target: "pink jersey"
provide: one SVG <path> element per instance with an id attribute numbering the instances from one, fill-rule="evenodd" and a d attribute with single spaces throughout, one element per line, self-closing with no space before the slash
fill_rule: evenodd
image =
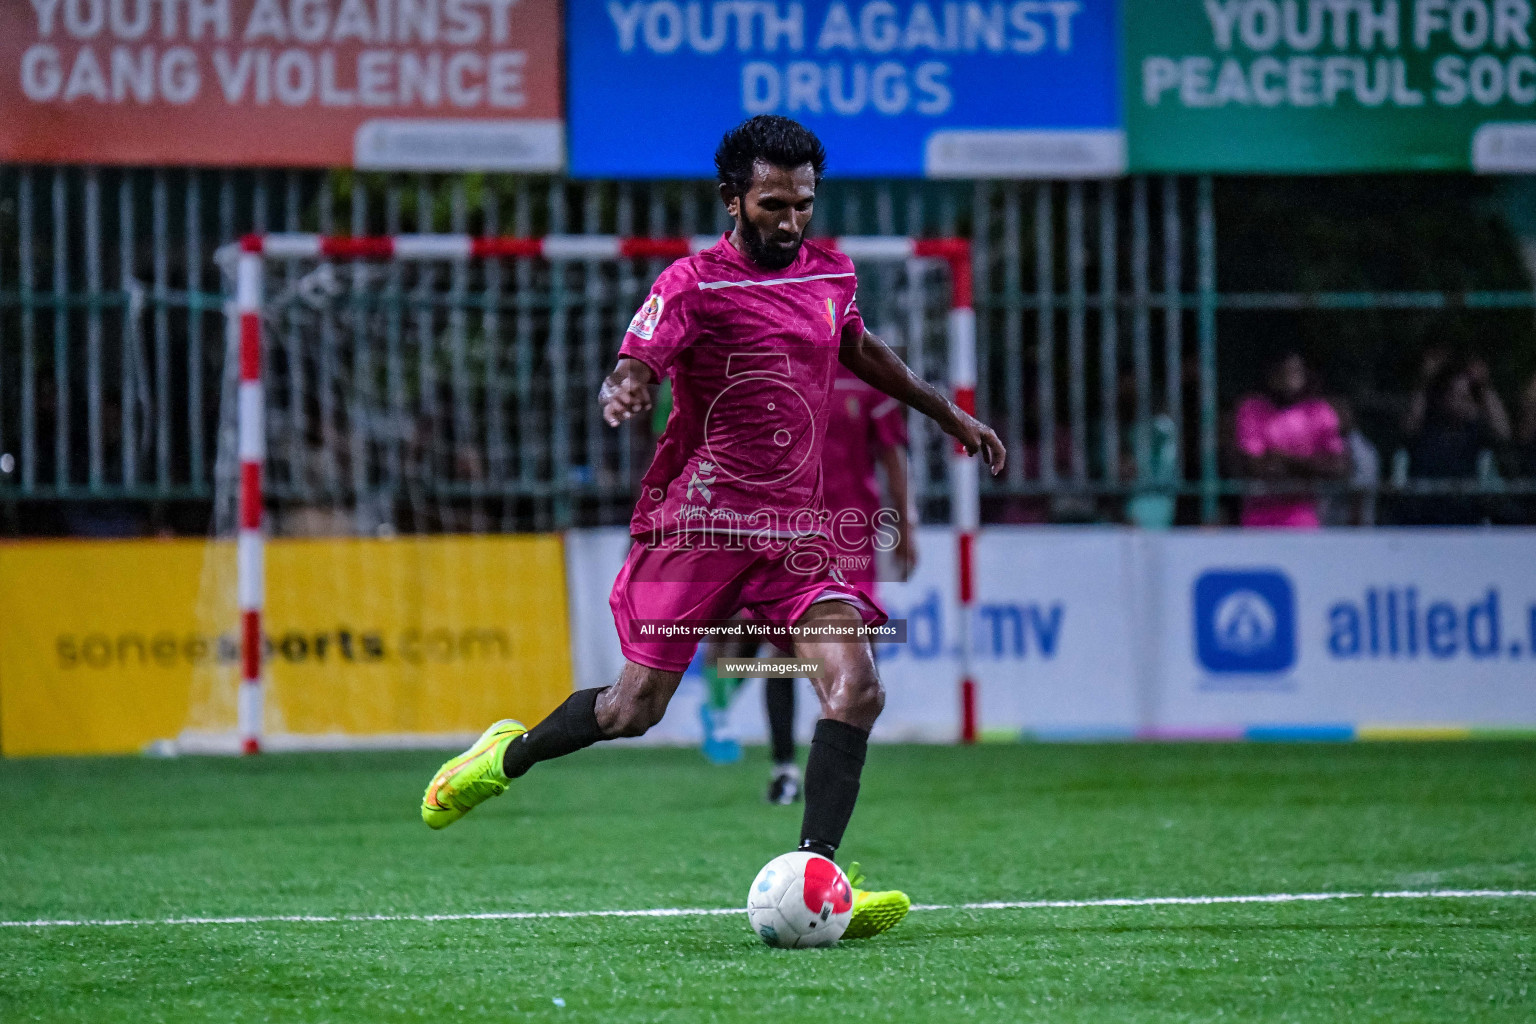
<path id="1" fill-rule="evenodd" d="M 1345 450 L 1336 410 L 1323 399 L 1307 399 L 1285 407 L 1276 407 L 1267 397 L 1253 396 L 1242 400 L 1236 411 L 1235 434 L 1239 450 L 1256 459 L 1270 452 L 1309 458 L 1325 454 L 1342 454 Z M 1266 496 L 1245 499 L 1241 518 L 1242 526 L 1257 527 L 1316 528 L 1320 526 L 1318 500 L 1312 497 Z"/>
<path id="2" fill-rule="evenodd" d="M 842 336 L 861 337 L 865 327 L 855 302 L 856 278 L 850 259 L 828 246 L 806 239 L 793 264 L 781 271 L 767 271 L 751 262 L 724 237 L 714 247 L 676 262 L 661 275 L 627 331 L 619 355 L 636 358 L 673 383 L 673 408 L 642 487 L 630 525 L 635 538 L 652 539 L 699 527 L 728 532 L 788 534 L 826 532 L 822 512 L 822 453 L 833 403 L 833 380 Z"/>
<path id="3" fill-rule="evenodd" d="M 845 549 L 858 548 L 869 554 L 868 539 L 882 505 L 876 470 L 879 455 L 889 449 L 906 447 L 905 406 L 861 380 L 840 364 L 834 383 L 833 402 L 826 444 L 822 455 L 824 499 L 837 544 Z M 884 532 L 891 533 L 892 519 Z"/>

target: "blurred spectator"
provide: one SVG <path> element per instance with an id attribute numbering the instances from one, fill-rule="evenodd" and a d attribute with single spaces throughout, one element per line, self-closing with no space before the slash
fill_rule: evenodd
<path id="1" fill-rule="evenodd" d="M 1515 433 L 1516 448 L 1515 473 L 1526 481 L 1536 480 L 1536 375 L 1532 375 L 1521 393 Z M 1512 502 L 1520 511 L 1518 521 L 1525 524 L 1536 524 L 1536 495 L 1526 494 Z"/>
<path id="2" fill-rule="evenodd" d="M 1536 375 L 1533 375 L 1522 393 L 1516 439 L 1519 446 L 1519 472 L 1524 477 L 1536 477 Z"/>
<path id="3" fill-rule="evenodd" d="M 1336 409 L 1316 394 L 1310 371 L 1299 352 L 1285 351 L 1266 366 L 1263 393 L 1246 396 L 1237 405 L 1234 427 L 1234 439 L 1241 474 L 1267 484 L 1271 493 L 1245 498 L 1240 523 L 1249 527 L 1318 528 L 1321 524 L 1318 498 L 1309 492 L 1312 482 L 1342 478 L 1349 472 L 1349 461 Z"/>
<path id="4" fill-rule="evenodd" d="M 1179 437 L 1173 417 L 1158 402 L 1145 420 L 1139 419 L 1138 380 L 1134 371 L 1128 367 L 1119 374 L 1117 393 L 1117 419 L 1122 428 L 1119 455 L 1119 482 L 1132 488 L 1124 507 L 1124 521 L 1143 529 L 1167 529 L 1175 523 L 1179 469 Z M 1155 400 L 1147 395 L 1147 403 L 1150 407 Z"/>
<path id="5" fill-rule="evenodd" d="M 1423 415 L 1419 430 L 1410 437 L 1408 451 L 1411 477 L 1429 480 L 1476 480 L 1492 463 L 1493 449 L 1512 440 L 1510 418 L 1490 379 L 1489 367 L 1480 357 L 1447 361 L 1426 388 Z M 1486 522 L 1490 514 L 1488 502 L 1477 496 L 1435 495 L 1405 501 L 1403 520 L 1409 524 L 1464 525 Z"/>
<path id="6" fill-rule="evenodd" d="M 1453 354 L 1449 346 L 1439 343 L 1433 343 L 1425 349 L 1420 358 L 1420 364 L 1402 424 L 1404 436 L 1411 438 L 1417 435 L 1423 428 L 1428 404 L 1430 388 L 1451 363 Z"/>
<path id="7" fill-rule="evenodd" d="M 1491 384 L 1488 366 L 1481 358 L 1474 358 L 1447 364 L 1427 388 L 1425 411 L 1421 428 L 1411 439 L 1409 446 L 1412 472 L 1415 476 L 1441 479 L 1476 477 L 1481 453 L 1509 441 L 1512 435 L 1510 419 L 1502 401 Z"/>
<path id="8" fill-rule="evenodd" d="M 1355 419 L 1353 405 L 1346 399 L 1336 398 L 1331 401 L 1339 418 L 1340 430 L 1349 458 L 1350 469 L 1348 478 L 1353 490 L 1350 494 L 1327 496 L 1322 503 L 1322 521 L 1327 526 L 1375 525 L 1377 517 L 1377 490 L 1381 477 L 1381 459 L 1377 447 L 1359 428 Z"/>
<path id="9" fill-rule="evenodd" d="M 1178 436 L 1173 417 L 1161 411 L 1146 422 L 1132 424 L 1126 432 L 1127 442 L 1122 464 L 1125 481 L 1137 483 L 1139 489 L 1127 499 L 1125 516 L 1129 522 L 1144 529 L 1169 529 L 1175 522 L 1179 468 Z"/>

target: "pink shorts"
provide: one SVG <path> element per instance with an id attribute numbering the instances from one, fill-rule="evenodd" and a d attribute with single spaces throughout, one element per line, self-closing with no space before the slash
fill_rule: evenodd
<path id="1" fill-rule="evenodd" d="M 878 600 L 877 585 L 877 561 L 872 544 L 868 544 L 863 549 L 855 551 L 839 549 L 836 557 L 838 566 L 844 578 Z"/>
<path id="2" fill-rule="evenodd" d="M 724 622 L 741 612 L 775 627 L 786 627 L 799 621 L 815 603 L 837 599 L 853 606 L 867 625 L 882 625 L 889 618 L 865 587 L 852 583 L 829 563 L 820 571 L 805 573 L 790 567 L 788 554 L 686 547 L 651 547 L 636 541 L 614 583 L 610 603 L 624 656 L 637 664 L 664 671 L 685 671 L 700 641 L 695 636 L 648 640 L 636 635 L 636 623 L 686 620 Z"/>

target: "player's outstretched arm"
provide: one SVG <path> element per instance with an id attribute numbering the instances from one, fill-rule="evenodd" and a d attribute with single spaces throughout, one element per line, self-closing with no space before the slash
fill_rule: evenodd
<path id="1" fill-rule="evenodd" d="M 636 414 L 652 409 L 658 382 L 649 366 L 633 357 L 621 357 L 613 372 L 603 380 L 598 399 L 605 421 L 611 426 L 616 427 Z"/>
<path id="2" fill-rule="evenodd" d="M 868 384 L 913 408 L 934 421 L 949 435 L 955 438 L 971 456 L 980 454 L 994 476 L 1002 472 L 1006 458 L 1005 447 L 992 429 L 958 407 L 931 384 L 921 379 L 881 340 L 866 330 L 860 339 L 852 343 L 846 341 L 840 346 L 839 358 L 843 365 Z"/>

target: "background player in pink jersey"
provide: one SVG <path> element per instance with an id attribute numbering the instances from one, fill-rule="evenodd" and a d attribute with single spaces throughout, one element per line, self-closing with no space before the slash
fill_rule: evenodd
<path id="1" fill-rule="evenodd" d="M 915 516 L 908 485 L 906 406 L 867 384 L 839 363 L 822 460 L 824 502 L 836 552 L 836 564 L 846 578 L 878 601 L 876 584 L 880 559 L 887 556 L 898 578 L 905 580 L 916 564 Z M 771 675 L 765 679 L 765 697 L 772 763 L 766 799 L 774 804 L 790 804 L 799 799 L 802 787 L 794 740 L 795 678 Z M 714 737 L 743 679 L 717 676 L 714 667 L 717 659 L 752 659 L 762 648 L 757 640 L 712 642 L 706 650 L 703 671 L 711 690 L 705 711 L 706 753 L 713 760 L 734 760 L 740 757 L 739 745 Z M 882 504 L 876 466 L 884 471 L 890 503 Z"/>
<path id="2" fill-rule="evenodd" d="M 888 553 L 898 578 L 905 579 L 916 563 L 915 516 L 908 485 L 906 406 L 867 383 L 841 363 L 834 381 L 833 408 L 822 458 L 824 501 L 838 554 L 838 566 L 851 581 L 874 589 L 880 553 Z M 889 491 L 889 505 L 882 503 L 876 467 L 883 469 Z"/>
<path id="3" fill-rule="evenodd" d="M 677 261 L 662 274 L 625 335 L 617 365 L 600 390 L 603 416 L 614 427 L 651 408 L 659 380 L 670 377 L 675 402 L 631 520 L 633 547 L 609 598 L 626 662 L 614 685 L 576 692 L 531 731 L 512 719 L 493 724 L 468 751 L 446 763 L 429 784 L 422 803 L 423 819 L 437 829 L 452 823 L 537 764 L 612 738 L 641 735 L 661 719 L 698 645 L 697 635 L 668 633 L 691 622 L 723 622 L 742 610 L 780 629 L 819 626 L 849 631 L 887 619 L 873 597 L 837 570 L 823 499 L 822 457 L 840 363 L 873 387 L 928 416 L 998 474 L 1006 454 L 996 434 L 917 376 L 865 327 L 856 305 L 853 264 L 835 249 L 805 238 L 826 156 L 814 134 L 787 118 L 760 115 L 727 132 L 716 154 L 721 194 L 736 227 L 709 250 Z M 822 707 L 808 756 L 800 849 L 832 857 L 840 844 L 857 798 L 869 733 L 884 705 L 871 643 L 796 635 L 793 652 L 824 667 L 813 681 Z M 846 937 L 870 936 L 899 922 L 910 903 L 904 894 L 859 891 Z"/>
<path id="4" fill-rule="evenodd" d="M 877 599 L 878 558 L 888 551 L 899 578 L 905 579 L 916 561 L 912 508 L 907 483 L 905 405 L 866 383 L 840 363 L 835 380 L 831 415 L 822 459 L 824 499 L 840 569 L 847 579 Z M 767 799 L 777 803 L 793 802 L 801 786 L 796 760 L 793 727 L 795 707 L 795 681 L 787 678 L 769 678 L 764 685 L 773 764 Z M 889 488 L 890 506 L 882 505 L 876 465 L 883 466 Z"/>

